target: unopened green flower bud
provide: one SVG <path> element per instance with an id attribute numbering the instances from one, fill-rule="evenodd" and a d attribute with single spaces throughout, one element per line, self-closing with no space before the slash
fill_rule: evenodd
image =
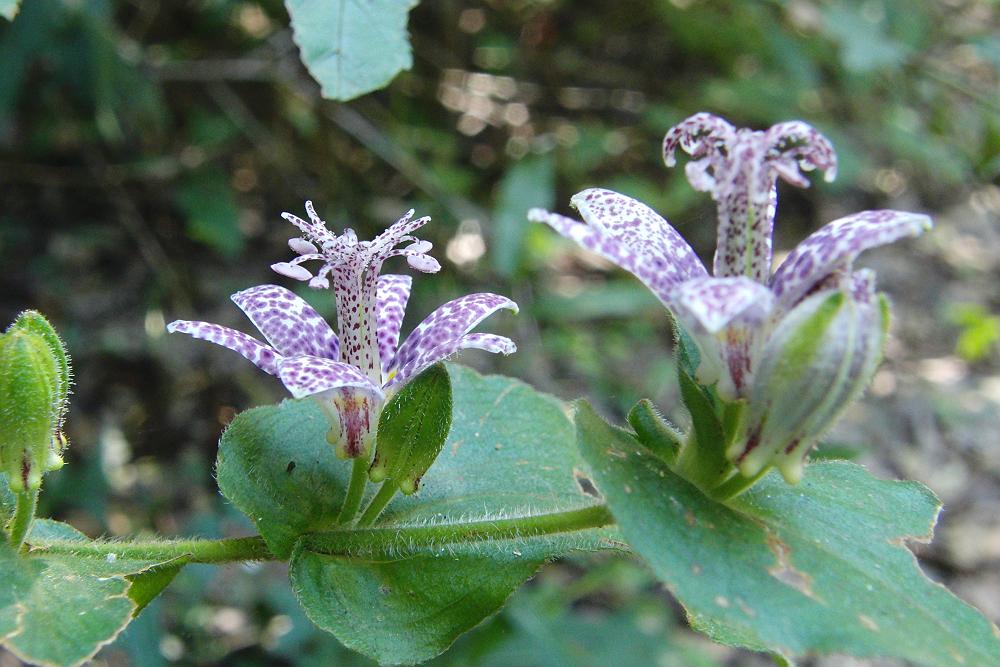
<path id="1" fill-rule="evenodd" d="M 804 300 L 779 322 L 765 345 L 750 394 L 744 437 L 736 439 L 726 453 L 746 478 L 755 475 L 768 466 L 776 466 L 788 483 L 797 483 L 801 478 L 805 457 L 812 445 L 833 423 L 843 410 L 855 400 L 869 383 L 882 356 L 888 325 L 888 305 L 883 296 L 874 294 L 868 274 L 860 272 L 852 289 L 820 292 Z"/>
<path id="2" fill-rule="evenodd" d="M 376 452 L 369 470 L 369 479 L 374 482 L 383 482 L 395 485 L 403 494 L 410 495 L 417 491 L 423 476 L 439 455 L 450 432 L 452 417 L 452 398 L 450 378 L 443 364 L 434 364 L 401 389 L 386 405 L 379 419 Z"/>
<path id="3" fill-rule="evenodd" d="M 63 343 L 46 319 L 36 311 L 24 311 L 0 338 L 0 471 L 7 474 L 9 486 L 14 491 L 39 488 L 43 472 L 63 466 L 62 453 L 67 443 L 61 429 L 67 405 L 71 374 L 69 360 Z"/>

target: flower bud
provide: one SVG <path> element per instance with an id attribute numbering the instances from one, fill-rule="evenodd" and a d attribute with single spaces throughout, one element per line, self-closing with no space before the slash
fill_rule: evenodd
<path id="1" fill-rule="evenodd" d="M 750 394 L 745 434 L 731 445 L 727 455 L 747 478 L 774 464 L 789 483 L 797 483 L 801 477 L 805 457 L 811 447 L 847 406 L 857 398 L 870 381 L 881 358 L 888 327 L 888 305 L 883 296 L 874 294 L 868 273 L 857 272 L 852 288 L 822 291 L 804 300 L 780 321 L 765 345 Z"/>
<path id="2" fill-rule="evenodd" d="M 62 453 L 67 443 L 61 431 L 62 421 L 66 410 L 71 374 L 68 356 L 61 340 L 46 319 L 36 311 L 24 311 L 0 338 L 0 471 L 7 474 L 9 486 L 15 492 L 39 488 L 43 473 L 63 466 Z"/>

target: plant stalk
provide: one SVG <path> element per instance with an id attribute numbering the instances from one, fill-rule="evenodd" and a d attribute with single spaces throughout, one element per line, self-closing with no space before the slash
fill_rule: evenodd
<path id="1" fill-rule="evenodd" d="M 398 489 L 394 481 L 388 478 L 382 485 L 365 510 L 357 523 L 358 527 L 370 526 L 377 518 L 396 494 Z"/>
<path id="2" fill-rule="evenodd" d="M 106 557 L 113 554 L 117 559 L 160 560 L 164 561 L 186 556 L 192 563 L 217 563 L 276 560 L 261 536 L 248 537 L 217 540 L 204 540 L 203 539 L 121 542 L 58 540 L 33 542 L 31 546 L 32 550 L 46 553 L 67 554 L 83 557 Z"/>
<path id="3" fill-rule="evenodd" d="M 39 489 L 25 489 L 17 494 L 15 511 L 8 525 L 9 542 L 15 551 L 19 550 L 30 530 L 35 514 Z"/>
<path id="4" fill-rule="evenodd" d="M 440 547 L 447 544 L 463 544 L 525 538 L 597 528 L 614 524 L 614 519 L 604 504 L 585 508 L 532 516 L 451 524 L 400 527 L 348 528 L 304 535 L 301 541 L 302 547 L 320 553 L 350 557 L 400 557 L 404 552 Z M 186 556 L 189 562 L 216 564 L 233 562 L 277 560 L 260 536 L 215 540 L 169 540 L 142 542 L 113 542 L 61 540 L 31 542 L 31 551 L 82 557 L 106 558 L 112 554 L 117 558 L 165 561 Z"/>
<path id="5" fill-rule="evenodd" d="M 368 471 L 369 463 L 366 458 L 354 458 L 349 485 L 342 507 L 336 522 L 340 525 L 349 523 L 356 515 L 361 504 L 368 479 Z"/>
<path id="6" fill-rule="evenodd" d="M 613 524 L 614 520 L 606 505 L 594 505 L 587 508 L 523 517 L 421 526 L 397 526 L 345 529 L 310 534 L 303 537 L 302 544 L 306 549 L 325 554 L 349 556 L 362 554 L 366 556 L 399 555 L 401 550 L 418 550 L 439 547 L 446 544 L 462 544 L 510 539 L 518 539 L 597 528 Z"/>

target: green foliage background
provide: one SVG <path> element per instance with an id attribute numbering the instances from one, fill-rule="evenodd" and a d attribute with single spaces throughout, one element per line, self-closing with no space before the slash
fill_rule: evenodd
<path id="1" fill-rule="evenodd" d="M 370 236 L 411 207 L 436 219 L 425 230 L 445 268 L 437 278 L 417 278 L 404 332 L 444 300 L 482 288 L 511 295 L 521 305 L 521 317 L 496 318 L 494 329 L 519 341 L 519 354 L 501 360 L 468 353 L 464 361 L 514 376 L 565 398 L 586 395 L 613 416 L 646 395 L 669 411 L 676 404 L 667 316 L 637 282 L 586 257 L 545 229 L 529 227 L 522 214 L 531 206 L 565 207 L 571 193 L 598 184 L 639 197 L 666 215 L 707 259 L 714 245 L 712 202 L 662 165 L 658 144 L 669 125 L 699 110 L 714 111 L 738 125 L 763 126 L 793 117 L 808 120 L 832 137 L 841 157 L 840 178 L 805 191 L 783 188 L 775 247 L 785 249 L 821 223 L 860 208 L 891 207 L 937 212 L 959 204 L 1000 177 L 999 12 L 990 1 L 958 0 L 918 3 L 884 0 L 730 2 L 693 0 L 425 2 L 409 14 L 414 66 L 384 90 L 348 103 L 327 102 L 301 63 L 281 1 L 25 0 L 15 21 L 0 28 L 0 323 L 29 307 L 44 311 L 65 337 L 75 361 L 76 383 L 68 422 L 70 466 L 48 478 L 43 509 L 93 535 L 139 533 L 230 535 L 249 530 L 245 520 L 217 494 L 211 471 L 218 436 L 235 412 L 282 398 L 279 384 L 221 350 L 164 334 L 163 323 L 175 318 L 202 319 L 246 328 L 227 295 L 250 285 L 281 281 L 267 266 L 287 258 L 290 227 L 277 216 L 311 198 L 328 221 Z M 668 601 L 643 570 L 612 561 L 587 572 L 575 561 L 550 568 L 497 619 L 448 655 L 455 664 L 575 664 L 598 655 L 599 636 L 635 636 L 633 664 L 713 664 L 679 629 Z M 311 628 L 272 566 L 254 572 L 191 566 L 105 656 L 117 664 L 306 662 L 352 664 L 333 639 Z M 965 296 L 979 307 L 956 326 L 979 332 L 1000 304 L 985 291 Z M 996 372 L 995 335 L 972 354 L 984 373 Z M 333 300 L 305 293 L 323 314 L 333 315 Z M 977 277 L 974 266 L 944 266 L 939 272 Z M 947 343 L 927 343 L 932 354 L 951 351 Z"/>

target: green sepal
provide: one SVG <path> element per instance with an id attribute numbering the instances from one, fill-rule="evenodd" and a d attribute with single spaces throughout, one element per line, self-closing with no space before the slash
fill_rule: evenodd
<path id="1" fill-rule="evenodd" d="M 709 488 L 725 476 L 732 467 L 725 455 L 726 434 L 723 423 L 718 413 L 716 403 L 708 391 L 697 383 L 684 369 L 680 368 L 678 374 L 682 399 L 692 419 L 692 427 L 688 434 L 688 438 L 677 460 L 677 472 L 701 488 Z"/>
<path id="2" fill-rule="evenodd" d="M 685 436 L 664 418 L 650 400 L 642 399 L 628 412 L 627 419 L 634 430 L 640 442 L 668 465 L 672 465 L 676 460 L 681 448 Z"/>
<path id="3" fill-rule="evenodd" d="M 386 405 L 382 411 L 378 425 L 375 456 L 369 471 L 369 477 L 374 483 L 387 479 L 406 495 L 414 493 L 419 487 L 421 479 L 439 455 L 450 432 L 453 411 L 451 383 L 447 370 L 440 363 L 430 367 L 404 386 Z"/>

